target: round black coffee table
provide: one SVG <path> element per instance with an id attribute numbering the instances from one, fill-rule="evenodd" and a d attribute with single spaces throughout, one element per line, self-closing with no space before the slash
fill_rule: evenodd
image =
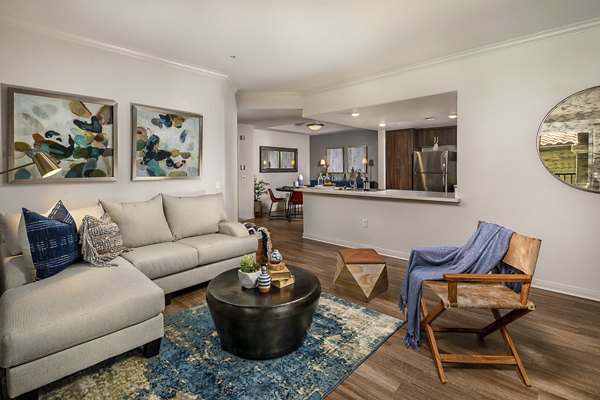
<path id="1" fill-rule="evenodd" d="M 299 267 L 287 266 L 295 279 L 295 283 L 280 289 L 272 286 L 269 294 L 260 294 L 257 289 L 244 289 L 239 282 L 236 269 L 227 271 L 214 278 L 209 284 L 206 293 L 207 303 L 223 349 L 240 357 L 252 359 L 267 359 L 279 357 L 292 352 L 301 346 L 312 321 L 321 293 L 320 282 L 314 274 Z"/>

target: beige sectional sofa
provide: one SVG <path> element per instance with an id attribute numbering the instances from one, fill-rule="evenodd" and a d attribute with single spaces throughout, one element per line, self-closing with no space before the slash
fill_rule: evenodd
<path id="1" fill-rule="evenodd" d="M 221 194 L 188 198 L 159 195 L 145 202 L 129 203 L 101 202 L 97 205 L 70 211 L 78 226 L 85 215 L 100 216 L 105 210 L 120 228 L 125 246 L 132 248 L 115 259 L 116 267 L 96 268 L 84 263 L 77 263 L 49 278 L 33 282 L 34 274 L 20 253 L 19 238 L 19 214 L 0 215 L 0 228 L 3 234 L 0 244 L 0 364 L 3 374 L 4 387 L 9 397 L 37 398 L 37 388 L 118 354 L 143 346 L 145 356 L 157 355 L 163 333 L 164 295 L 209 280 L 223 271 L 237 267 L 242 256 L 257 251 L 257 237 L 249 234 L 242 224 L 227 221 Z"/>

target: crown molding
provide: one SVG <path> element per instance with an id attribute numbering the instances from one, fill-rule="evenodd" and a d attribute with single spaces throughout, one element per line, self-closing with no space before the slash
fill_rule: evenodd
<path id="1" fill-rule="evenodd" d="M 145 52 L 91 39 L 81 36 L 68 33 L 40 25 L 27 20 L 8 15 L 0 15 L 0 24 L 67 41 L 90 47 L 92 47 L 119 54 L 184 70 L 207 76 L 225 80 L 233 91 L 237 92 L 237 87 L 228 74 L 185 63 L 185 62 L 169 59 Z"/>
<path id="2" fill-rule="evenodd" d="M 238 91 L 236 95 L 238 97 L 244 98 L 259 97 L 299 97 L 303 96 L 303 92 L 264 92 L 242 91 Z"/>
<path id="3" fill-rule="evenodd" d="M 364 83 L 399 74 L 409 71 L 470 57 L 504 49 L 522 46 L 534 42 L 544 41 L 575 34 L 600 27 L 600 18 L 595 18 L 590 20 L 569 25 L 559 28 L 544 31 L 534 34 L 523 36 L 518 38 L 480 47 L 425 61 L 373 74 L 358 78 L 351 79 L 305 91 L 302 95 L 312 95 L 346 87 L 357 84 Z"/>

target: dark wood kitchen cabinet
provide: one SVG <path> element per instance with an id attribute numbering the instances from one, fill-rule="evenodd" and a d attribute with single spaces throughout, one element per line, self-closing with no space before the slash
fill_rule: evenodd
<path id="1" fill-rule="evenodd" d="M 412 159 L 413 149 L 415 145 L 415 129 L 404 129 L 400 130 L 386 131 L 386 189 L 412 190 Z"/>
<path id="2" fill-rule="evenodd" d="M 434 145 L 436 136 L 438 139 L 438 145 L 457 145 L 457 126 L 446 126 L 448 127 L 424 128 L 415 130 L 415 151 L 421 150 L 424 147 L 431 147 Z"/>

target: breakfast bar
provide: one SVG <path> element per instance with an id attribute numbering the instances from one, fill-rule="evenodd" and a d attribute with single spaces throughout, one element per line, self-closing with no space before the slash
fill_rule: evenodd
<path id="1" fill-rule="evenodd" d="M 470 226 L 457 226 L 456 221 L 462 221 L 459 217 L 463 211 L 460 198 L 456 198 L 454 193 L 399 190 L 373 190 L 369 191 L 334 188 L 311 188 L 299 188 L 304 193 L 304 238 L 330 243 L 346 247 L 373 247 L 379 254 L 401 258 L 408 258 L 411 248 L 416 247 L 444 244 L 452 245 L 446 238 L 455 237 L 457 246 L 464 239 L 455 233 L 459 231 L 469 232 Z M 435 227 L 424 234 L 422 229 L 414 229 L 425 224 Z"/>

